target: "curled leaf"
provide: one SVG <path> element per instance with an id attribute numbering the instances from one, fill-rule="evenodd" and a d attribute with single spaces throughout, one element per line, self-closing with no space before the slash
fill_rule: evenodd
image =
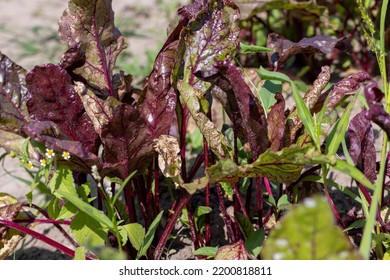
<path id="1" fill-rule="evenodd" d="M 26 71 L 22 67 L 16 64 L 6 56 L 0 52 L 0 128 L 12 132 L 21 133 L 21 128 L 25 121 L 29 121 L 28 110 L 27 112 L 26 101 L 27 90 L 25 81 Z"/>
<path id="2" fill-rule="evenodd" d="M 309 38 L 305 38 L 296 43 L 286 39 L 282 36 L 278 34 L 272 33 L 268 35 L 267 44 L 267 48 L 270 48 L 274 50 L 274 52 L 268 54 L 269 63 L 274 66 L 275 69 L 281 67 L 288 58 L 299 53 L 313 53 L 320 52 L 324 54 L 331 54 L 335 48 L 343 51 L 347 51 L 352 48 L 352 47 L 347 37 L 343 37 L 338 39 L 332 38 L 328 36 L 322 35 L 316 36 Z"/>
<path id="3" fill-rule="evenodd" d="M 374 142 L 374 132 L 370 122 L 365 116 L 368 112 L 364 110 L 351 119 L 348 130 L 348 135 L 350 144 L 349 147 L 349 153 L 352 159 L 356 165 L 371 182 L 374 182 L 376 179 L 376 152 Z"/>
<path id="4" fill-rule="evenodd" d="M 335 84 L 329 94 L 330 95 L 329 100 L 327 107 L 329 108 L 333 107 L 346 95 L 351 94 L 357 90 L 358 90 L 361 85 L 371 79 L 370 75 L 366 72 L 357 72 L 359 73 L 352 74 L 343 79 Z"/>

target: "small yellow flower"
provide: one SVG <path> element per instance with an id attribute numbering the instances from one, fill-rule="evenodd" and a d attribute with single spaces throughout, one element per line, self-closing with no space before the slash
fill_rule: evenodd
<path id="1" fill-rule="evenodd" d="M 66 151 L 65 150 L 62 154 L 62 156 L 65 160 L 69 160 L 70 158 L 70 153 Z"/>
<path id="2" fill-rule="evenodd" d="M 46 166 L 47 163 L 46 159 L 41 159 L 40 162 L 41 167 L 42 166 Z"/>
<path id="3" fill-rule="evenodd" d="M 28 168 L 31 169 L 34 167 L 32 162 L 30 160 L 27 165 Z"/>
<path id="4" fill-rule="evenodd" d="M 54 151 L 51 149 L 46 149 L 46 153 L 45 154 L 47 158 L 52 159 L 55 155 Z"/>
<path id="5" fill-rule="evenodd" d="M 17 157 L 16 156 L 16 153 L 12 151 L 10 153 L 10 157 L 13 158 Z"/>

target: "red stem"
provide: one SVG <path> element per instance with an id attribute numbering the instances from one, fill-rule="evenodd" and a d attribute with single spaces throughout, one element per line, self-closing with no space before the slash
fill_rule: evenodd
<path id="1" fill-rule="evenodd" d="M 32 236 L 35 238 L 40 240 L 57 249 L 61 251 L 65 254 L 69 256 L 74 257 L 75 253 L 75 251 L 57 242 L 56 241 L 28 228 L 26 228 L 14 222 L 2 219 L 0 219 L 0 223 L 6 226 L 7 227 L 12 228 L 18 230 L 18 231 Z M 85 258 L 90 260 L 93 258 L 87 257 Z"/>
<path id="2" fill-rule="evenodd" d="M 185 191 L 185 193 L 183 197 L 179 200 L 179 204 L 177 206 L 174 210 L 174 212 L 170 218 L 168 223 L 165 228 L 155 249 L 154 254 L 153 256 L 155 260 L 159 260 L 161 257 L 162 253 L 167 241 L 170 234 L 171 233 L 178 218 L 181 213 L 182 209 L 186 206 L 192 196 L 192 195 Z"/>
<path id="3" fill-rule="evenodd" d="M 210 244 L 211 236 L 210 223 L 211 223 L 210 219 L 210 215 L 206 214 L 205 221 L 205 240 L 206 246 L 209 246 Z M 209 162 L 208 157 L 209 153 L 207 141 L 204 138 L 203 142 L 204 158 L 204 167 L 205 169 L 209 167 Z M 210 207 L 210 185 L 209 182 L 206 186 L 205 191 L 205 205 L 206 207 Z"/>

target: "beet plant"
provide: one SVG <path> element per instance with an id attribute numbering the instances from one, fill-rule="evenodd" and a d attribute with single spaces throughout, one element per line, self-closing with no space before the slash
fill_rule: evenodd
<path id="1" fill-rule="evenodd" d="M 130 259 L 168 259 L 171 239 L 175 239 L 175 226 L 186 228 L 193 247 L 192 257 L 222 259 L 387 259 L 390 253 L 388 215 L 382 215 L 390 203 L 387 196 L 388 159 L 387 144 L 390 124 L 384 36 L 387 1 L 383 1 L 380 12 L 379 45 L 371 18 L 372 10 L 359 1 L 353 14 L 361 20 L 351 34 L 326 34 L 320 25 L 316 32 L 293 41 L 271 29 L 263 45 L 255 36 L 257 23 L 277 27 L 275 8 L 287 13 L 304 13 L 317 23 L 328 9 L 311 1 L 291 4 L 287 1 L 270 1 L 250 6 L 229 0 L 197 0 L 179 9 L 176 24 L 169 30 L 167 39 L 154 61 L 153 69 L 139 89 L 133 84 L 131 75 L 115 67 L 117 58 L 126 46 L 125 39 L 115 25 L 110 0 L 71 0 L 59 21 L 59 37 L 68 48 L 58 63 L 37 66 L 28 72 L 0 52 L 0 145 L 12 157 L 17 157 L 33 179 L 25 202 L 16 200 L 11 194 L 0 193 L 0 257 L 4 258 L 11 254 L 20 240 L 27 234 L 46 242 L 69 256 L 79 259 L 123 258 Z M 369 42 L 361 51 L 376 55 L 383 86 L 375 84 L 375 71 L 371 66 L 347 75 L 332 76 L 333 72 L 342 73 L 337 64 L 347 57 L 355 57 L 361 66 L 365 64 L 352 46 L 359 31 L 358 42 Z M 57 227 L 74 247 L 69 248 L 34 230 L 32 224 L 49 223 Z M 304 55 L 313 59 L 307 66 L 308 83 L 287 71 L 296 64 L 293 60 Z M 335 200 L 335 191 L 339 200 L 350 199 L 363 210 L 362 217 L 347 215 L 348 209 L 341 209 Z M 377 163 L 373 123 L 379 126 L 384 135 L 381 159 Z M 348 186 L 336 182 L 330 175 L 336 171 L 349 176 L 354 183 Z M 45 205 L 37 205 L 33 199 L 37 191 L 46 197 Z M 213 229 L 217 217 L 223 221 L 218 236 Z M 306 17 L 298 30 L 308 29 Z M 351 115 L 357 106 L 364 107 L 359 114 Z M 269 22 L 256 15 L 265 11 Z M 315 61 L 327 58 L 319 68 Z"/>

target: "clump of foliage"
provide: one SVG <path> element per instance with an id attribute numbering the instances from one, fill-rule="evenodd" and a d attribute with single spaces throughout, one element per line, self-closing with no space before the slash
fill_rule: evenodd
<path id="1" fill-rule="evenodd" d="M 167 243 L 177 222 L 188 228 L 197 258 L 234 259 L 262 258 L 269 259 L 331 259 L 390 258 L 388 216 L 380 214 L 390 203 L 384 197 L 388 172 L 387 135 L 389 131 L 389 98 L 383 45 L 377 46 L 373 26 L 362 34 L 377 57 L 383 84 L 382 90 L 373 80 L 374 71 L 358 71 L 347 76 L 337 71 L 336 83 L 331 82 L 332 68 L 352 54 L 359 57 L 352 48 L 347 23 L 343 32 L 327 33 L 322 21 L 327 13 L 346 13 L 340 3 L 336 12 L 314 2 L 267 1 L 262 4 L 235 3 L 230 0 L 196 1 L 178 10 L 178 20 L 170 30 L 166 41 L 155 59 L 153 69 L 140 89 L 133 86 L 131 76 L 115 68 L 116 58 L 126 46 L 124 38 L 116 28 L 110 0 L 79 1 L 71 0 L 59 23 L 59 36 L 68 49 L 58 64 L 38 65 L 28 72 L 0 53 L 0 145 L 13 157 L 18 157 L 33 178 L 26 202 L 19 202 L 9 194 L 0 195 L 0 256 L 4 258 L 11 253 L 24 235 L 29 234 L 76 258 L 89 259 L 101 258 L 156 259 L 167 258 Z M 56 224 L 75 248 L 68 248 L 30 228 L 32 223 Z M 343 199 L 348 196 L 363 208 L 363 217 L 352 216 L 347 220 L 332 197 L 331 188 L 336 188 Z M 299 80 L 287 71 L 297 66 L 292 59 L 303 55 L 328 59 L 321 65 L 309 63 L 304 73 L 317 74 Z M 291 29 L 300 26 L 299 38 L 286 39 L 288 34 L 276 33 L 279 25 L 274 18 L 292 16 Z M 357 182 L 357 192 L 332 180 L 328 174 L 333 170 L 341 171 Z M 382 158 L 377 164 L 373 122 L 384 131 Z M 220 239 L 212 234 L 211 223 L 214 213 L 222 217 L 226 238 Z M 346 20 L 364 15 L 363 22 L 371 27 L 370 12 L 360 1 L 359 8 L 348 14 Z M 34 190 L 45 194 L 48 202 L 41 207 L 33 203 Z M 379 41 L 383 41 L 387 1 L 383 1 Z M 351 113 L 357 99 L 365 101 L 362 112 L 351 118 Z M 262 26 L 272 27 L 264 42 L 259 41 Z M 267 52 L 268 70 L 258 62 Z M 215 103 L 223 107 L 222 115 L 213 110 Z M 294 105 L 288 109 L 286 99 L 293 97 Z M 322 193 L 325 198 L 311 197 L 312 192 Z M 353 246 L 342 230 L 356 240 Z M 190 134 L 188 126 L 195 123 L 196 131 Z M 306 15 L 299 22 L 294 13 Z M 317 27 L 308 27 L 309 22 L 317 22 Z M 71 236 L 62 229 L 69 225 Z M 353 35 L 361 31 L 357 23 Z M 233 208 L 233 215 L 228 214 L 228 206 Z M 364 97 L 357 90 L 364 87 Z M 281 224 L 274 229 L 272 221 Z M 223 117 L 223 126 L 218 125 Z"/>

